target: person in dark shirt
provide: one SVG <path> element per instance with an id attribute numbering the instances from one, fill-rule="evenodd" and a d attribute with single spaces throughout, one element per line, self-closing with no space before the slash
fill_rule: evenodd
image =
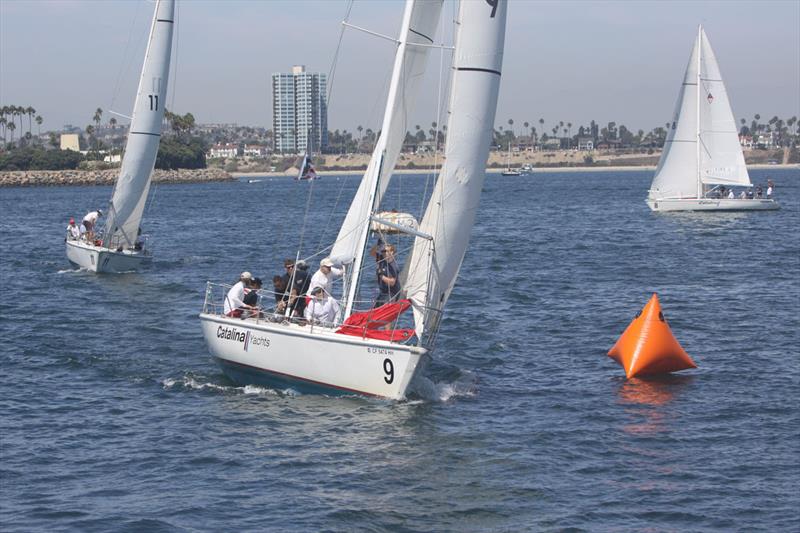
<path id="1" fill-rule="evenodd" d="M 305 296 L 310 284 L 310 278 L 306 269 L 298 268 L 303 265 L 295 265 L 295 261 L 291 259 L 286 259 L 284 263 L 286 273 L 283 277 L 285 285 L 288 289 L 288 304 L 290 307 L 290 316 L 303 317 L 306 304 L 306 298 Z"/>
<path id="2" fill-rule="evenodd" d="M 401 286 L 399 278 L 400 271 L 395 258 L 395 247 L 389 243 L 378 247 L 375 254 L 376 262 L 376 273 L 379 289 L 379 293 L 373 306 L 375 308 L 398 299 L 401 291 Z"/>
<path id="3" fill-rule="evenodd" d="M 260 318 L 263 316 L 258 305 L 259 301 L 259 296 L 258 292 L 262 287 L 262 280 L 256 276 L 251 282 L 250 286 L 243 299 L 244 304 L 253 308 L 249 313 L 249 317 L 256 317 Z"/>

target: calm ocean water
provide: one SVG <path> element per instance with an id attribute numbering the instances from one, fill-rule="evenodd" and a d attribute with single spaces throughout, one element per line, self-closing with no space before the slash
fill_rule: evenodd
<path id="1" fill-rule="evenodd" d="M 270 278 L 302 240 L 305 252 L 330 243 L 358 179 L 328 177 L 314 184 L 310 222 L 302 227 L 309 184 L 265 178 L 264 182 L 158 186 L 144 227 L 156 237 L 154 267 L 137 275 L 99 276 L 71 269 L 64 256 L 62 237 L 67 218 L 107 204 L 110 187 L 0 189 L 6 231 L 0 233 L 3 378 L 0 387 L 0 529 L 7 531 L 800 531 L 800 170 L 752 171 L 754 182 L 774 178 L 783 209 L 774 213 L 653 215 L 643 202 L 652 172 L 544 173 L 521 178 L 489 176 L 462 276 L 448 306 L 433 361 L 415 383 L 409 401 L 397 403 L 357 398 L 332 398 L 234 385 L 223 376 L 207 353 L 198 320 L 206 280 L 230 282 L 244 269 Z M 629 379 L 605 353 L 654 291 L 674 332 L 700 368 L 658 380 Z M 427 183 L 424 176 L 406 176 L 394 183 L 387 204 L 399 204 Z"/>

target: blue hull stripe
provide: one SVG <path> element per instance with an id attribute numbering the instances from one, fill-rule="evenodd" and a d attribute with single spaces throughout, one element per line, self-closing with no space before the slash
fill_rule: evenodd
<path id="1" fill-rule="evenodd" d="M 290 388 L 302 393 L 313 394 L 323 394 L 340 396 L 357 394 L 363 396 L 383 398 L 382 396 L 353 389 L 333 385 L 303 378 L 279 372 L 256 367 L 215 357 L 216 360 L 226 375 L 234 381 L 241 384 L 256 384 L 278 389 L 286 389 Z"/>

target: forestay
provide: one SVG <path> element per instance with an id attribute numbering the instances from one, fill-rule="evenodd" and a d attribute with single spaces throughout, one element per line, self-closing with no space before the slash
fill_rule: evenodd
<path id="1" fill-rule="evenodd" d="M 443 309 L 455 282 L 467 248 L 485 177 L 485 167 L 490 146 L 500 82 L 506 21 L 507 1 L 497 0 L 491 2 L 460 2 L 449 109 L 448 133 L 445 151 L 445 161 L 420 226 L 420 233 L 431 235 L 433 240 L 416 237 L 406 280 L 407 296 L 414 306 L 415 329 L 419 338 L 423 340 L 423 334 L 435 332 Z"/>
<path id="2" fill-rule="evenodd" d="M 136 241 L 149 189 L 151 176 L 158 151 L 165 107 L 174 21 L 174 0 L 159 0 L 156 7 L 135 103 L 123 161 L 111 201 L 103 244 L 107 247 L 114 246 L 132 247 Z"/>
<path id="3" fill-rule="evenodd" d="M 380 134 L 367 169 L 338 234 L 330 255 L 336 260 L 345 264 L 353 263 L 364 245 L 363 238 L 368 228 L 370 214 L 380 206 L 380 201 L 387 188 L 407 131 L 410 127 L 410 115 L 414 107 L 441 13 L 443 0 L 407 0 L 395 57 L 394 68 Z"/>

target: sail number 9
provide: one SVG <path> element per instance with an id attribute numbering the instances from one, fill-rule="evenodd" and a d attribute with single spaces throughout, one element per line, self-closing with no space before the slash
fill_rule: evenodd
<path id="1" fill-rule="evenodd" d="M 150 110 L 153 111 L 157 111 L 158 109 L 158 94 L 150 94 L 152 95 L 148 95 L 150 104 Z"/>
<path id="2" fill-rule="evenodd" d="M 394 377 L 394 370 L 393 363 L 390 359 L 386 358 L 383 362 L 383 369 L 385 374 L 384 381 L 388 384 L 393 383 Z"/>

